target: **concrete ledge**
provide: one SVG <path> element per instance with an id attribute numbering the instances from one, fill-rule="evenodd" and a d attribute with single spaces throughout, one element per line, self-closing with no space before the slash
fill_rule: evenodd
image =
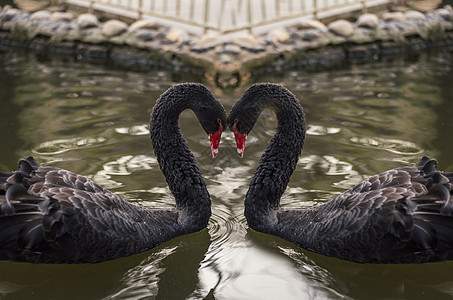
<path id="1" fill-rule="evenodd" d="M 424 13 L 413 11 L 402 13 L 389 13 L 379 16 L 372 14 L 363 14 L 354 22 L 343 20 L 336 20 L 326 25 L 315 20 L 301 19 L 292 26 L 280 27 L 260 36 L 255 36 L 245 33 L 227 38 L 216 35 L 193 36 L 182 30 L 164 25 L 152 19 L 138 21 L 130 25 L 118 20 L 114 21 L 100 22 L 95 15 L 85 14 L 76 17 L 69 14 L 55 13 L 40 11 L 32 14 L 5 6 L 0 13 L 0 44 L 4 47 L 23 47 L 39 53 L 57 54 L 73 56 L 75 59 L 98 63 L 113 63 L 119 66 L 144 69 L 150 67 L 163 66 L 177 70 L 184 69 L 203 74 L 207 78 L 222 87 L 236 86 L 244 82 L 254 74 L 266 71 L 281 70 L 296 66 L 319 67 L 327 67 L 346 62 L 369 61 L 397 53 L 414 53 L 435 47 L 453 44 L 453 9 L 449 6 Z"/>

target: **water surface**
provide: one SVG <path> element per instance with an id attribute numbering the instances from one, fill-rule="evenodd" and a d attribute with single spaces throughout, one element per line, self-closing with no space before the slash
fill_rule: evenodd
<path id="1" fill-rule="evenodd" d="M 211 291 L 217 299 L 371 299 L 376 298 L 408 299 L 447 298 L 453 296 L 453 262 L 418 265 L 377 265 L 353 263 L 312 253 L 278 238 L 249 230 L 243 215 L 243 200 L 258 159 L 274 132 L 276 122 L 273 112 L 265 111 L 249 137 L 244 159 L 238 159 L 231 132 L 224 133 L 219 157 L 211 159 L 207 137 L 191 112 L 187 111 L 181 115 L 180 123 L 183 133 L 196 157 L 212 198 L 213 215 L 206 230 L 171 240 L 154 249 L 133 256 L 96 264 L 68 265 L 35 265 L 24 263 L 0 262 L 0 298 L 5 299 L 141 299 L 201 299 Z M 20 158 L 33 155 L 40 163 L 63 168 L 85 175 L 128 200 L 152 208 L 166 208 L 174 206 L 174 202 L 155 158 L 148 135 L 149 114 L 158 96 L 174 83 L 190 81 L 203 82 L 197 75 L 157 70 L 134 72 L 93 65 L 57 60 L 39 60 L 33 54 L 0 53 L 0 86 L 1 102 L 0 135 L 2 139 L 0 150 L 0 170 L 14 170 Z M 298 96 L 305 110 L 308 126 L 307 136 L 302 156 L 282 201 L 282 205 L 289 208 L 309 207 L 329 200 L 368 176 L 387 169 L 416 163 L 424 154 L 437 159 L 441 169 L 453 171 L 453 123 L 451 119 L 453 111 L 453 56 L 445 50 L 410 59 L 400 57 L 370 64 L 346 66 L 335 70 L 312 72 L 300 69 L 258 76 L 255 80 L 282 83 Z M 228 111 L 249 85 L 236 89 L 222 90 L 206 84 Z"/>

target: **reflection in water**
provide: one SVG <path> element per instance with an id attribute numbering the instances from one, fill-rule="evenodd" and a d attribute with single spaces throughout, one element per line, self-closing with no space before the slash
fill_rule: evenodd
<path id="1" fill-rule="evenodd" d="M 330 185 L 338 187 L 340 190 L 342 189 L 353 186 L 357 184 L 365 178 L 362 176 L 355 170 L 353 165 L 347 161 L 341 161 L 337 158 L 333 156 L 329 155 L 320 156 L 316 155 L 310 155 L 308 156 L 302 156 L 299 161 L 300 167 L 304 170 L 310 171 L 311 170 L 319 170 L 318 172 L 324 173 L 326 175 L 335 176 L 340 179 L 338 182 L 334 182 Z"/>
<path id="2" fill-rule="evenodd" d="M 409 155 L 418 156 L 424 151 L 420 147 L 413 143 L 405 141 L 394 139 L 377 138 L 377 137 L 370 138 L 362 137 L 360 138 L 356 137 L 352 137 L 350 142 L 361 144 L 368 147 L 375 147 L 386 150 L 392 153 L 403 155 Z"/>
<path id="3" fill-rule="evenodd" d="M 0 262 L 0 298 L 53 298 L 128 299 L 132 298 L 177 299 L 203 299 L 212 288 L 215 299 L 351 299 L 378 298 L 407 299 L 440 298 L 453 295 L 452 263 L 404 266 L 356 264 L 322 256 L 302 249 L 278 238 L 249 230 L 243 212 L 243 200 L 260 155 L 275 132 L 276 121 L 273 112 L 265 111 L 249 136 L 244 159 L 238 159 L 232 134 L 227 131 L 222 137 L 219 157 L 211 159 L 207 137 L 191 112 L 184 112 L 180 119 L 181 129 L 198 162 L 198 166 L 205 177 L 212 202 L 212 214 L 207 230 L 174 239 L 152 250 L 133 256 L 93 265 L 36 265 Z M 450 121 L 453 110 L 451 98 L 452 62 L 451 52 L 440 52 L 412 61 L 399 59 L 367 65 L 353 65 L 339 70 L 311 73 L 298 69 L 278 74 L 266 74 L 255 80 L 283 83 L 300 98 L 306 114 L 308 127 L 304 150 L 288 187 L 282 198 L 282 206 L 289 208 L 304 208 L 328 201 L 368 176 L 391 168 L 417 163 L 423 154 L 438 158 L 441 168 L 453 170 L 452 141 L 453 126 Z M 129 201 L 152 208 L 168 208 L 174 206 L 174 201 L 154 156 L 148 132 L 149 115 L 156 100 L 177 78 L 169 72 L 157 70 L 141 73 L 113 70 L 100 66 L 64 63 L 58 61 L 38 62 L 31 56 L 0 53 L 2 103 L 7 109 L 1 119 L 2 145 L 0 149 L 0 165 L 3 171 L 16 168 L 16 160 L 33 154 L 40 163 L 63 168 L 85 175 Z M 214 95 L 224 103 L 227 112 L 248 86 L 232 90 L 222 90 L 209 86 Z M 191 74 L 178 73 L 178 81 L 200 81 Z"/>
<path id="4" fill-rule="evenodd" d="M 252 299 L 258 287 L 258 299 L 316 299 L 343 298 L 328 286 L 331 276 L 328 270 L 319 267 L 315 264 L 301 263 L 294 260 L 293 255 L 301 252 L 295 246 L 293 252 L 288 249 L 284 249 L 277 245 L 285 241 L 259 233 L 249 229 L 246 238 L 252 242 L 255 249 L 257 250 L 249 251 L 263 260 L 248 258 L 258 264 L 254 268 L 255 282 L 248 283 L 257 285 L 254 290 L 246 290 L 248 295 L 246 299 Z"/>
<path id="5" fill-rule="evenodd" d="M 93 176 L 90 179 L 107 189 L 111 189 L 122 186 L 122 183 L 116 181 L 112 179 L 112 175 L 125 175 L 123 176 L 131 175 L 133 171 L 138 170 L 147 170 L 158 167 L 157 159 L 155 157 L 151 157 L 144 155 L 139 155 L 135 156 L 131 155 L 126 155 L 128 156 L 123 156 L 114 161 L 110 161 L 103 164 L 103 169 L 99 171 Z"/>
<path id="6" fill-rule="evenodd" d="M 308 127 L 306 131 L 306 134 L 307 136 L 312 135 L 321 135 L 334 134 L 339 132 L 342 130 L 339 128 L 330 127 L 326 127 L 319 125 L 308 125 Z"/>
<path id="7" fill-rule="evenodd" d="M 0 262 L 1 271 L 0 276 L 0 294 L 2 299 L 46 299 L 50 297 L 56 299 L 136 299 L 146 297 L 151 297 L 157 299 L 185 299 L 197 288 L 198 280 L 198 266 L 203 258 L 209 244 L 209 236 L 206 230 L 197 233 L 178 238 L 154 249 L 132 256 L 102 263 L 94 264 L 68 265 L 37 265 L 22 263 Z"/>
<path id="8" fill-rule="evenodd" d="M 163 248 L 156 253 L 147 257 L 138 265 L 127 271 L 121 279 L 121 282 L 114 294 L 108 296 L 106 299 L 134 299 L 155 296 L 155 299 L 186 299 L 196 290 L 199 281 L 198 274 L 198 267 L 204 256 L 209 244 L 209 236 L 206 229 L 200 232 L 172 240 Z"/>
<path id="9" fill-rule="evenodd" d="M 267 252 L 267 257 L 273 257 L 272 260 L 282 260 L 290 258 L 292 269 L 297 270 L 297 274 L 280 274 L 284 277 L 293 282 L 293 292 L 298 284 L 301 289 L 296 296 L 281 299 L 410 299 L 449 299 L 453 294 L 453 278 L 451 274 L 452 262 L 426 264 L 422 265 L 391 265 L 359 264 L 324 256 L 299 248 L 284 240 L 268 236 L 249 230 L 247 237 L 254 241 L 254 245 L 262 246 L 261 250 Z M 276 287 L 275 283 L 269 282 L 266 284 Z M 273 299 L 264 297 L 259 299 Z M 286 292 L 292 291 L 289 287 Z"/>
<path id="10" fill-rule="evenodd" d="M 103 143 L 106 139 L 102 137 L 97 138 L 83 138 L 61 139 L 44 142 L 37 146 L 33 151 L 34 154 L 41 155 L 51 155 L 62 154 L 65 152 L 73 150 L 77 148 L 85 147 L 89 147 L 94 145 L 98 143 Z"/>
<path id="11" fill-rule="evenodd" d="M 2 116 L 0 119 L 0 137 L 8 137 L 8 141 L 1 143 L 0 158 L 0 166 L 1 170 L 7 170 L 15 166 L 11 163 L 15 160 L 17 148 L 20 148 L 23 143 L 22 139 L 19 137 L 18 132 L 19 122 L 17 116 L 21 106 L 19 106 L 13 102 L 16 96 L 15 92 L 16 86 L 18 82 L 18 78 L 14 75 L 4 71 L 6 65 L 2 59 L 0 59 L 0 82 L 6 82 L 9 84 L 0 84 L 0 92 L 2 109 L 1 107 Z"/>
<path id="12" fill-rule="evenodd" d="M 148 125 L 147 124 L 144 124 L 140 125 L 136 125 L 131 127 L 127 127 L 117 128 L 115 130 L 117 133 L 133 135 L 148 135 L 149 133 Z"/>
<path id="13" fill-rule="evenodd" d="M 453 103 L 452 99 L 453 91 L 453 71 L 451 68 L 451 62 L 447 59 L 440 58 L 439 64 L 443 65 L 446 70 L 437 74 L 435 78 L 437 79 L 441 87 L 440 96 L 445 101 L 443 101 L 433 108 L 437 112 L 437 117 L 435 121 L 435 129 L 438 133 L 433 140 L 432 145 L 434 149 L 441 149 L 441 150 L 436 153 L 437 158 L 446 170 L 453 170 L 453 164 L 451 151 L 442 151 L 442 149 L 452 149 L 452 147 L 450 140 L 452 139 L 448 138 L 453 136 L 453 122 L 451 122 L 451 118 L 453 109 Z"/>
<path id="14" fill-rule="evenodd" d="M 358 264 L 327 257 L 296 248 L 292 245 L 282 243 L 279 249 L 283 254 L 291 257 L 299 270 L 303 275 L 313 280 L 319 288 L 326 289 L 334 295 L 352 299 L 411 299 L 415 298 L 424 299 L 445 299 L 453 296 L 453 279 L 447 275 L 452 266 L 452 262 L 420 265 L 386 265 Z"/>

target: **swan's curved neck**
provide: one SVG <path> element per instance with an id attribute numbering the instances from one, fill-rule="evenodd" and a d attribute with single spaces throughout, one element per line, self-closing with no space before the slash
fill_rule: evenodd
<path id="1" fill-rule="evenodd" d="M 276 133 L 269 143 L 268 146 L 260 159 L 260 164 L 257 168 L 251 182 L 250 187 L 247 193 L 245 203 L 245 212 L 249 225 L 256 228 L 262 224 L 268 225 L 276 222 L 274 211 L 280 207 L 280 199 L 286 188 L 297 164 L 298 160 L 303 144 L 305 136 L 305 125 L 303 111 L 298 101 L 293 95 L 288 92 L 288 94 L 284 94 L 279 97 L 265 97 L 259 98 L 262 103 L 260 105 L 260 113 L 264 108 L 269 107 L 275 111 L 278 121 Z"/>
<path id="2" fill-rule="evenodd" d="M 189 148 L 181 133 L 178 123 L 179 116 L 182 111 L 186 109 L 192 109 L 197 115 L 197 106 L 194 104 L 196 100 L 182 97 L 168 97 L 162 96 L 155 105 L 152 115 L 150 127 L 150 133 L 156 157 L 171 191 L 175 198 L 177 209 L 182 212 L 180 222 L 186 223 L 198 223 L 194 218 L 202 218 L 206 223 L 210 216 L 210 197 L 203 178 L 200 171 L 196 165 L 196 160 Z"/>

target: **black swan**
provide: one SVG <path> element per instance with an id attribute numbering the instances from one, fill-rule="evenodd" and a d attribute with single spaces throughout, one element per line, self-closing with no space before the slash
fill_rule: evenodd
<path id="1" fill-rule="evenodd" d="M 453 173 L 445 173 L 437 170 L 436 162 L 425 157 L 414 167 L 403 167 L 384 172 L 371 177 L 324 204 L 306 209 L 294 210 L 280 208 L 280 199 L 285 190 L 298 161 L 305 137 L 304 113 L 297 98 L 284 87 L 274 84 L 255 84 L 249 88 L 233 107 L 228 118 L 228 126 L 234 132 L 239 156 L 243 155 L 247 135 L 253 127 L 263 108 L 268 107 L 275 111 L 278 121 L 276 132 L 263 155 L 252 179 L 245 200 L 245 216 L 250 227 L 257 231 L 278 236 L 306 249 L 325 255 L 362 263 L 420 263 L 453 259 L 453 205 L 451 200 Z"/>
<path id="2" fill-rule="evenodd" d="M 211 214 L 210 197 L 202 176 L 196 165 L 196 161 L 181 134 L 178 124 L 179 114 L 186 109 L 192 109 L 210 138 L 212 154 L 216 157 L 223 126 L 226 122 L 226 114 L 223 107 L 202 84 L 179 84 L 168 89 L 157 101 L 151 116 L 150 133 L 156 157 L 176 202 L 176 208 L 165 210 L 150 209 L 129 203 L 83 176 L 58 168 L 40 166 L 32 157 L 19 161 L 19 170 L 9 173 L 0 173 L 0 259 L 38 263 L 79 263 L 98 262 L 129 255 L 149 249 L 175 237 L 201 230 L 206 227 Z"/>

